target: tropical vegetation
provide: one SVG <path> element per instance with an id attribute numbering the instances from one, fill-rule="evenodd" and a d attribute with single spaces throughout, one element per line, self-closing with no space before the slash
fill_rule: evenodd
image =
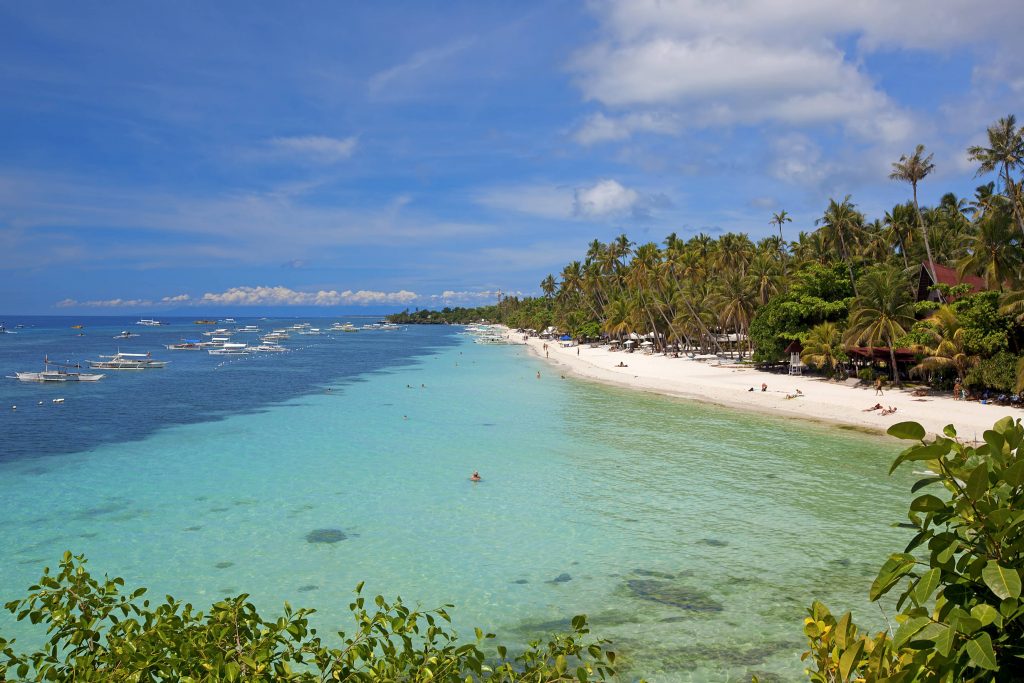
<path id="1" fill-rule="evenodd" d="M 931 154 L 921 145 L 892 163 L 891 179 L 908 185 L 908 200 L 873 218 L 866 217 L 849 195 L 831 199 L 814 225 L 785 237 L 792 218 L 786 211 L 775 212 L 767 222 L 772 234 L 754 242 L 746 233 L 726 232 L 715 237 L 702 233 L 684 239 L 673 232 L 660 243 L 634 243 L 625 233 L 607 242 L 592 240 L 582 257 L 541 280 L 539 297 L 506 297 L 486 307 L 405 312 L 392 318 L 402 322 L 467 322 L 485 319 L 536 332 L 552 327 L 579 339 L 645 337 L 661 352 L 729 353 L 767 366 L 789 360 L 784 351 L 794 342 L 820 350 L 822 324 L 829 323 L 830 352 L 804 354 L 804 363 L 830 376 L 847 377 L 867 365 L 888 375 L 894 383 L 912 379 L 948 388 L 957 382 L 974 391 L 1024 392 L 1024 176 L 1024 132 L 1011 114 L 990 126 L 986 143 L 967 150 L 983 182 L 970 198 L 945 193 L 934 207 L 920 204 L 919 191 L 936 168 Z M 1007 366 L 1013 366 L 1013 382 L 1004 381 Z"/>

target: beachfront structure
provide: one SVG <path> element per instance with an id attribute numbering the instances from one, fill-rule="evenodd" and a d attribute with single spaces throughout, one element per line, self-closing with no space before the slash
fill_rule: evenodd
<path id="1" fill-rule="evenodd" d="M 793 340 L 785 350 L 789 357 L 789 375 L 802 375 L 803 370 L 806 366 L 801 359 L 801 354 L 803 350 L 803 345 L 797 340 Z"/>
<path id="2" fill-rule="evenodd" d="M 984 278 L 974 275 L 965 275 L 961 278 L 954 268 L 927 261 L 921 264 L 917 293 L 917 301 L 924 301 L 941 302 L 940 295 L 936 285 L 956 286 L 962 284 L 971 286 L 969 293 L 974 294 L 986 290 L 986 284 Z M 931 272 L 935 272 L 935 281 L 932 277 Z"/>

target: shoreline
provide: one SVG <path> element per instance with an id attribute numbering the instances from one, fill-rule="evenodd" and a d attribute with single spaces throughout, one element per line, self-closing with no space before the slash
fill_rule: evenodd
<path id="1" fill-rule="evenodd" d="M 931 436 L 941 433 L 946 424 L 954 424 L 961 440 L 980 443 L 984 432 L 1002 417 L 1024 418 L 1024 410 L 1006 406 L 986 405 L 973 401 L 956 401 L 949 395 L 914 396 L 909 390 L 885 388 L 882 396 L 876 396 L 873 388 L 833 382 L 817 376 L 785 375 L 734 365 L 718 365 L 681 358 L 610 351 L 606 348 L 593 349 L 586 345 L 563 348 L 557 340 L 546 341 L 532 336 L 525 344 L 521 336 L 506 328 L 505 335 L 510 341 L 527 346 L 532 354 L 572 376 L 608 385 L 790 419 L 794 418 L 883 436 L 890 425 L 905 421 L 918 421 Z M 895 414 L 881 416 L 879 411 L 864 411 L 877 403 L 896 408 Z M 768 384 L 767 391 L 760 391 L 761 383 Z M 615 367 L 621 361 L 629 367 Z"/>

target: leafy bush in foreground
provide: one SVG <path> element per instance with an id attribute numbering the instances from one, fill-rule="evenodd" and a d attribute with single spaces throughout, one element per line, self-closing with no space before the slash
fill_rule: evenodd
<path id="1" fill-rule="evenodd" d="M 811 648 L 803 657 L 812 663 L 811 680 L 820 682 L 995 681 L 1020 680 L 1024 665 L 1024 610 L 1021 599 L 1021 573 L 1024 566 L 1024 426 L 1008 417 L 984 433 L 984 445 L 973 447 L 960 442 L 952 425 L 945 428 L 944 435 L 927 442 L 924 427 L 910 421 L 891 426 L 889 435 L 919 442 L 900 453 L 889 473 L 905 462 L 922 463 L 930 472 L 913 486 L 914 493 L 936 484 L 943 490 L 917 496 L 910 505 L 909 519 L 917 532 L 903 552 L 892 555 L 883 565 L 869 592 L 873 602 L 902 585 L 895 618 L 898 628 L 869 637 L 860 633 L 848 612 L 837 620 L 819 601 L 813 604 L 803 627 Z"/>
<path id="2" fill-rule="evenodd" d="M 588 629 L 583 615 L 572 619 L 572 630 L 543 644 L 535 642 L 520 656 L 509 657 L 504 647 L 497 646 L 497 660 L 489 661 L 479 646 L 495 636 L 476 630 L 476 641 L 460 645 L 449 625 L 450 619 L 444 608 L 427 611 L 411 610 L 398 599 L 390 604 L 378 595 L 369 609 L 358 585 L 355 600 L 349 606 L 357 625 L 354 634 L 337 633 L 342 647 L 327 647 L 309 624 L 310 609 L 294 610 L 286 603 L 283 615 L 270 621 L 262 618 L 245 594 L 215 603 L 205 615 L 169 596 L 157 605 L 141 599 L 146 589 L 124 593 L 122 578 L 96 580 L 86 569 L 84 557 L 65 554 L 55 575 L 47 569 L 28 597 L 5 605 L 18 619 L 45 624 L 50 638 L 46 647 L 30 654 L 16 654 L 10 642 L 0 638 L 0 680 L 118 681 L 266 681 L 441 682 L 538 683 L 603 680 L 613 677 L 614 653 L 605 648 L 605 641 L 587 642 Z"/>

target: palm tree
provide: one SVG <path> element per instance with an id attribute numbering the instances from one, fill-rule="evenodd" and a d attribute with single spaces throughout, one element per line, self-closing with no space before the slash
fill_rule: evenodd
<path id="1" fill-rule="evenodd" d="M 723 329 L 733 329 L 737 336 L 737 349 L 745 336 L 749 345 L 749 339 L 747 332 L 757 304 L 757 299 L 748 279 L 741 272 L 733 270 L 725 273 L 721 279 L 716 301 L 719 311 L 719 323 Z M 740 355 L 742 359 L 743 354 L 741 349 Z"/>
<path id="2" fill-rule="evenodd" d="M 890 266 L 872 269 L 862 277 L 859 292 L 854 301 L 850 317 L 850 326 L 845 340 L 852 344 L 866 344 L 870 347 L 886 346 L 889 350 L 894 385 L 899 386 L 899 377 L 896 364 L 895 343 L 914 322 L 914 308 L 910 294 L 910 287 L 904 272 Z"/>
<path id="3" fill-rule="evenodd" d="M 1011 173 L 1024 163 L 1024 130 L 1017 129 L 1015 116 L 1011 114 L 1001 119 L 987 129 L 988 147 L 977 145 L 967 148 L 970 160 L 978 162 L 979 166 L 976 176 L 983 175 L 997 170 L 1003 182 L 1005 191 L 1012 204 L 1012 212 L 1018 228 L 1024 235 L 1024 219 L 1022 219 L 1015 185 Z"/>
<path id="4" fill-rule="evenodd" d="M 960 383 L 964 382 L 969 369 L 978 363 L 978 357 L 966 353 L 966 331 L 961 324 L 955 311 L 949 305 L 943 305 L 926 321 L 933 326 L 931 333 L 934 340 L 932 344 L 923 345 L 922 349 L 928 356 L 910 371 L 914 373 L 920 373 L 927 370 L 948 369 L 954 370 Z"/>
<path id="5" fill-rule="evenodd" d="M 801 360 L 805 363 L 827 371 L 830 375 L 834 375 L 836 370 L 846 357 L 842 345 L 842 334 L 839 328 L 832 322 L 825 322 L 817 325 L 809 331 L 807 338 L 803 343 L 803 350 L 801 354 Z"/>
<path id="6" fill-rule="evenodd" d="M 556 291 L 558 286 L 553 275 L 549 274 L 540 282 L 540 287 L 546 298 L 551 299 Z"/>
<path id="7" fill-rule="evenodd" d="M 605 310 L 603 330 L 616 338 L 619 338 L 630 331 L 629 325 L 630 307 L 625 298 L 618 298 L 611 301 Z"/>
<path id="8" fill-rule="evenodd" d="M 831 199 L 823 217 L 817 221 L 824 229 L 826 239 L 839 247 L 840 255 L 847 266 L 852 287 L 855 295 L 858 293 L 850 253 L 850 247 L 858 238 L 864 218 L 850 201 L 851 196 L 847 195 L 841 203 Z"/>
<path id="9" fill-rule="evenodd" d="M 1021 251 L 1020 246 L 1011 242 L 1014 235 L 1011 228 L 1009 217 L 1003 212 L 990 214 L 976 226 L 975 233 L 966 239 L 967 254 L 958 262 L 958 273 L 961 278 L 967 273 L 985 276 L 987 289 L 1002 291 L 1007 282 L 1017 282 L 1022 264 Z"/>
<path id="10" fill-rule="evenodd" d="M 793 221 L 785 210 L 779 211 L 781 212 L 774 213 L 770 222 L 771 224 L 776 225 L 779 231 L 779 235 L 780 239 L 784 239 L 782 230 L 784 223 Z"/>
<path id="11" fill-rule="evenodd" d="M 924 145 L 918 144 L 911 156 L 902 155 L 899 161 L 892 164 L 893 169 L 889 176 L 890 179 L 911 183 L 913 194 L 913 203 L 926 250 L 929 266 L 929 273 L 934 284 L 938 282 L 934 268 L 934 262 L 926 226 L 918 203 L 917 190 L 918 183 L 934 170 L 933 154 L 924 155 L 925 149 Z"/>

